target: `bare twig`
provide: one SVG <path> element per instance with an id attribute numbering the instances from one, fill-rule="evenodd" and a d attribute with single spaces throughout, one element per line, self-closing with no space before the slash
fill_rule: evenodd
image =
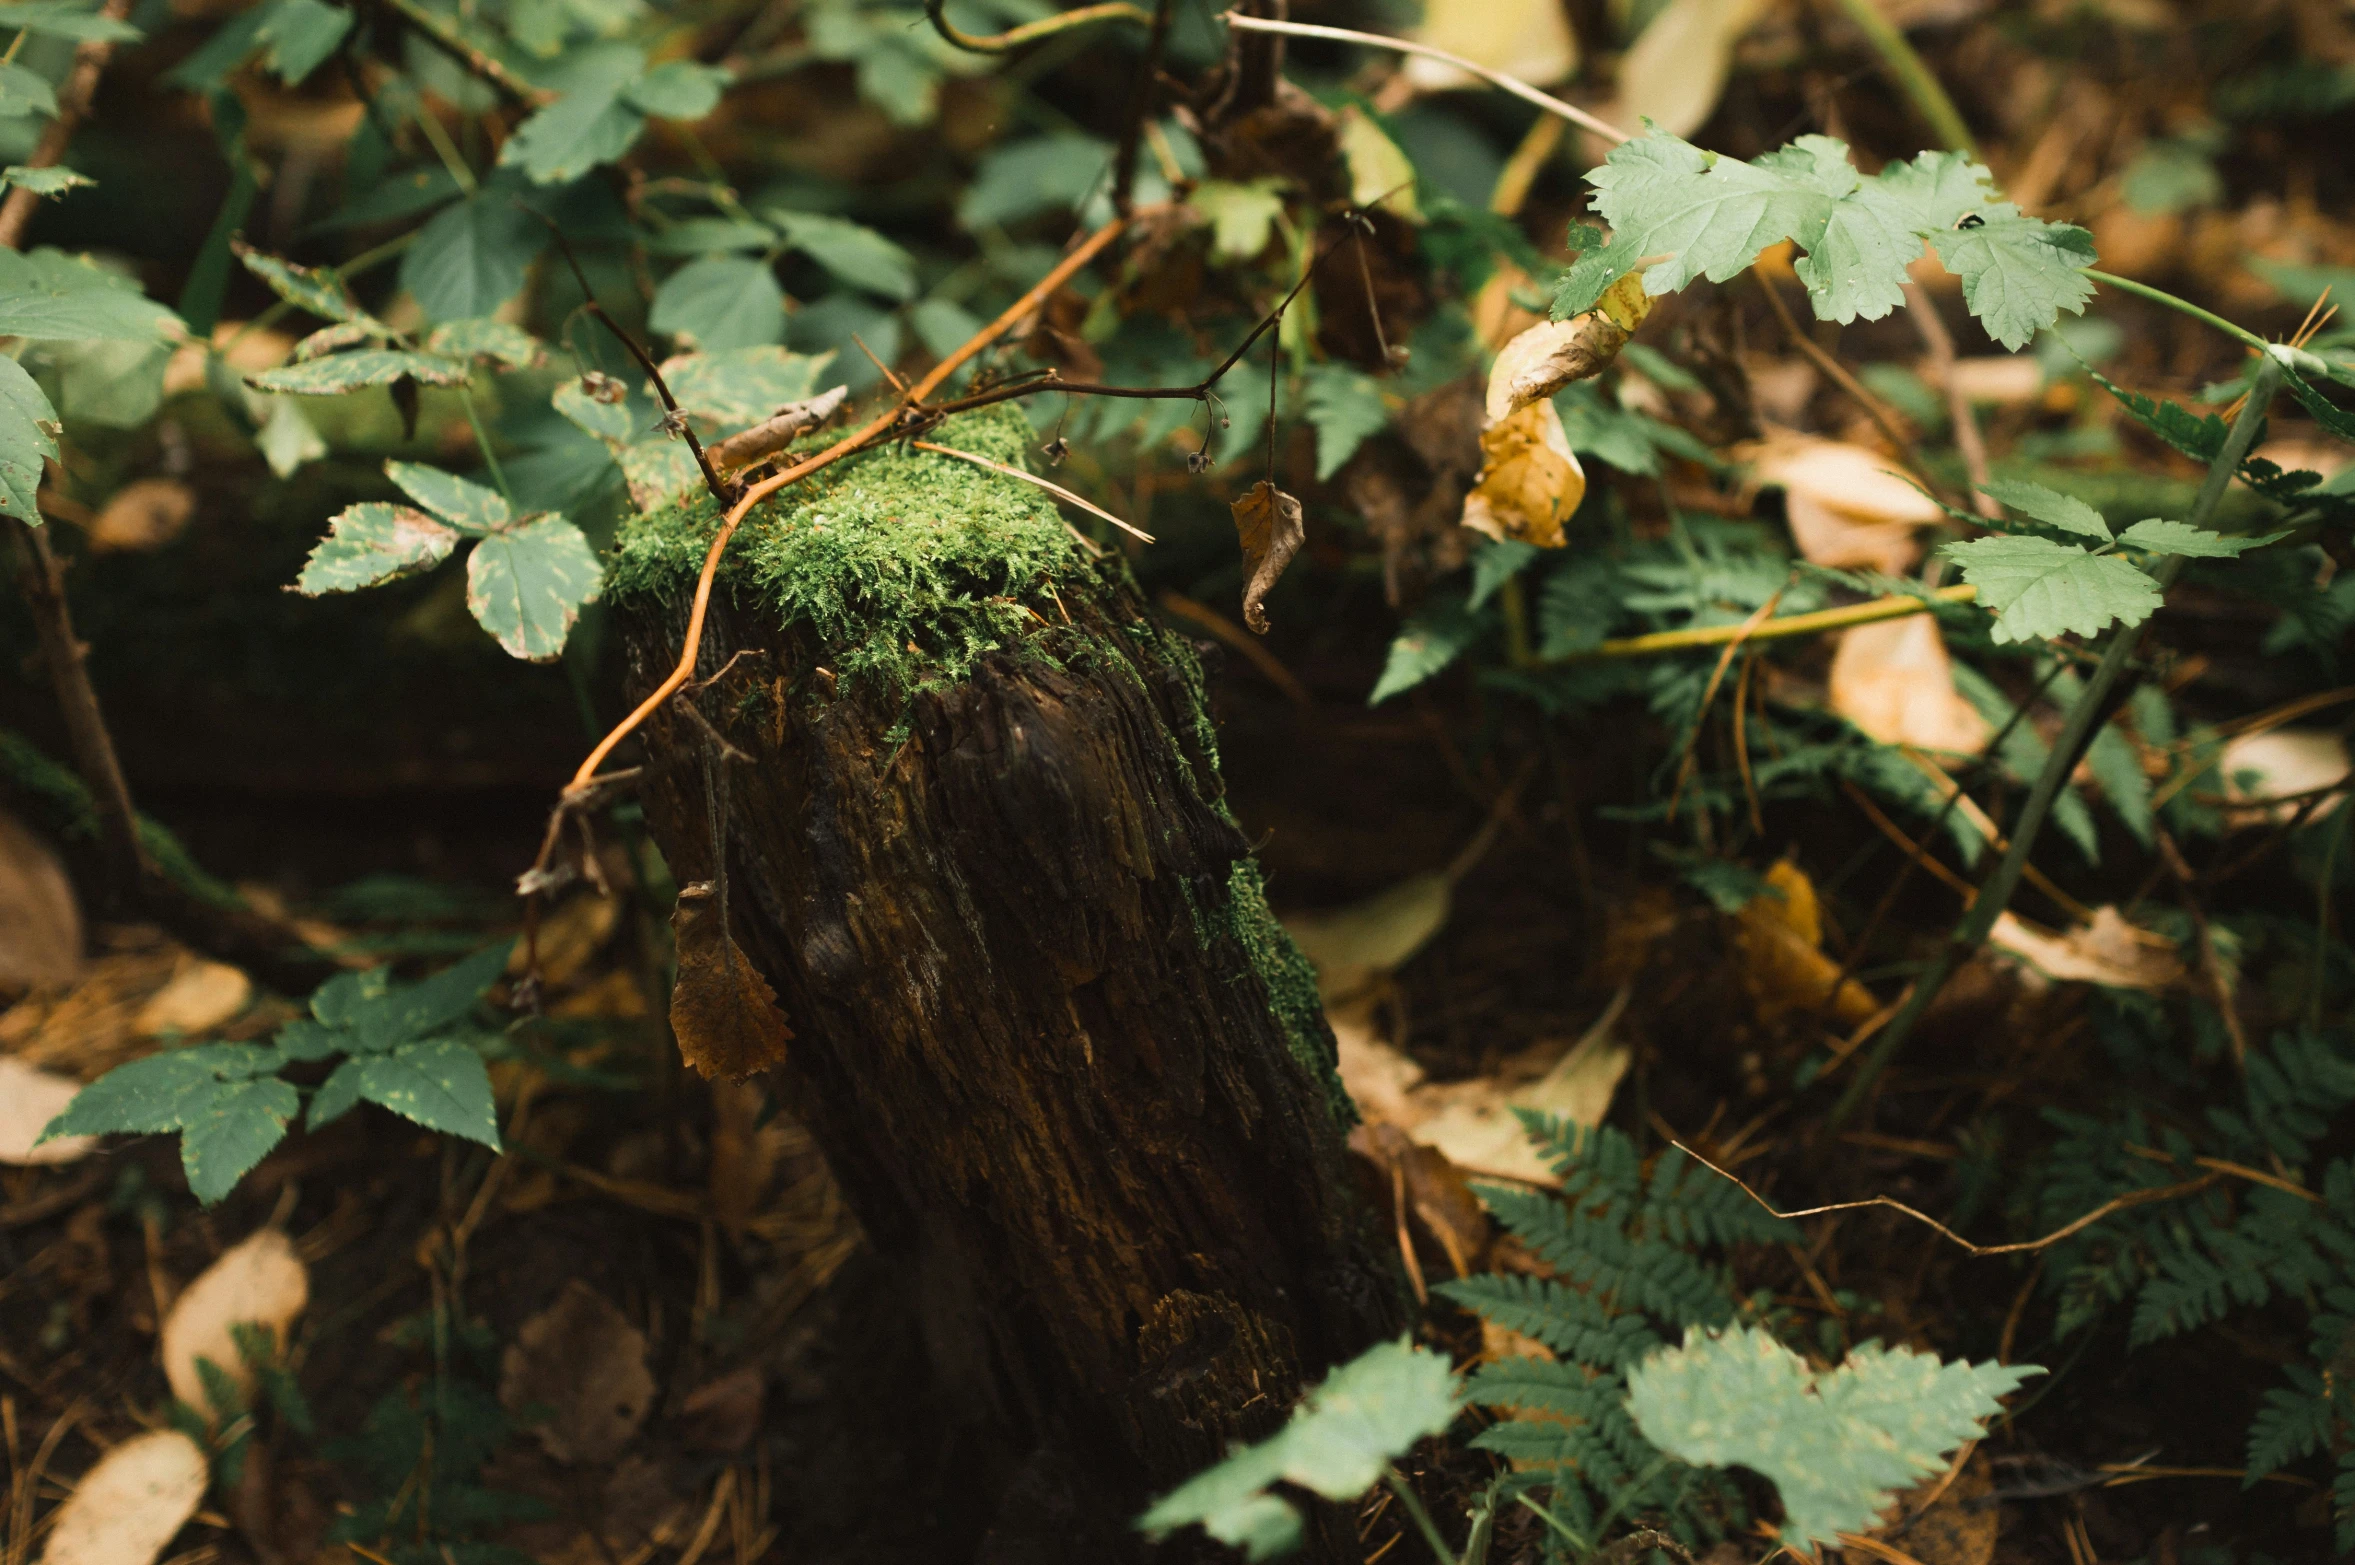
<path id="1" fill-rule="evenodd" d="M 1999 503 L 1983 490 L 1991 476 L 1989 456 L 1975 410 L 1955 372 L 1957 357 L 1953 339 L 1934 302 L 1919 284 L 1909 281 L 1903 285 L 1909 314 L 1927 351 L 1934 379 L 1944 388 L 1956 444 L 1971 485 L 1970 504 L 1976 515 L 1998 521 L 2003 513 Z"/>
<path id="2" fill-rule="evenodd" d="M 75 131 L 89 112 L 102 74 L 115 47 L 111 40 L 93 39 L 77 46 L 71 73 L 57 97 L 58 109 L 23 166 L 33 169 L 49 168 L 61 162 Z M 0 205 L 0 247 L 19 248 L 23 233 L 40 198 L 31 188 L 12 188 Z M 131 10 L 130 0 L 108 0 L 97 14 L 104 19 L 121 22 Z"/>
<path id="3" fill-rule="evenodd" d="M 1905 465 L 1926 488 L 1935 493 L 1944 489 L 1923 463 L 1899 417 L 1887 403 L 1863 386 L 1846 367 L 1802 331 L 1771 278 L 1755 263 L 1750 271 L 1789 343 L 1837 385 L 1869 417 Z"/>
<path id="4" fill-rule="evenodd" d="M 1071 491 L 1040 476 L 981 455 L 927 441 L 911 441 L 913 448 L 963 460 L 1039 488 L 1082 509 L 1146 543 L 1156 542 L 1154 537 Z"/>
<path id="5" fill-rule="evenodd" d="M 1125 215 L 1132 210 L 1136 168 L 1144 128 L 1151 118 L 1154 105 L 1154 89 L 1158 79 L 1172 11 L 1172 0 L 1156 0 L 1146 47 L 1132 95 L 1115 164 L 1112 198 L 1115 213 Z"/>
<path id="6" fill-rule="evenodd" d="M 1129 21 L 1153 27 L 1154 15 L 1124 0 L 1113 0 L 1057 14 L 992 35 L 969 34 L 956 27 L 945 18 L 945 0 L 926 0 L 925 11 L 938 35 L 957 48 L 976 53 L 1001 54 L 1050 37 L 1108 21 Z"/>
<path id="7" fill-rule="evenodd" d="M 431 10 L 417 0 L 387 0 L 391 7 L 420 31 L 430 42 L 513 101 L 527 107 L 541 107 L 555 100 L 557 94 L 524 81 L 500 61 L 466 39 L 454 21 Z"/>

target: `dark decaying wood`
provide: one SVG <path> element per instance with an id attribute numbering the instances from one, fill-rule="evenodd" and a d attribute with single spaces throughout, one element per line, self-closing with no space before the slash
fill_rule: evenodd
<path id="1" fill-rule="evenodd" d="M 836 680 L 812 634 L 720 589 L 700 656 L 706 673 L 759 648 L 701 696 L 701 711 L 745 756 L 715 793 L 699 759 L 712 737 L 672 707 L 652 724 L 648 822 L 681 883 L 714 878 L 708 804 L 723 797 L 730 925 L 776 993 L 794 1032 L 782 1078 L 879 1250 L 907 1258 L 923 1292 L 928 1349 L 964 1413 L 1037 1448 L 1028 1485 L 1076 1489 L 1116 1523 L 1244 1438 L 1270 1433 L 1307 1383 L 1404 1321 L 1395 1259 L 1351 1190 L 1326 1072 L 1301 1062 L 1295 1032 L 1329 1057 L 1330 1033 L 1253 947 L 1271 931 L 1252 876 L 1229 888 L 1249 848 L 1222 808 L 1191 650 L 1152 623 L 1125 572 L 1112 563 L 1069 570 L 1029 643 L 988 657 L 968 681 L 915 697 Z M 682 614 L 641 600 L 622 604 L 637 688 L 650 688 L 675 660 Z M 1327 1521 L 1311 1555 L 1355 1558 Z"/>

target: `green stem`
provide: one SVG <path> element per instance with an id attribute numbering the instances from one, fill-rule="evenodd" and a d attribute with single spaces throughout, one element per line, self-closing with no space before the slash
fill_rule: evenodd
<path id="1" fill-rule="evenodd" d="M 1398 1499 L 1426 1541 L 1440 1565 L 1450 1565 L 1454 1558 L 1454 1552 L 1411 1487 L 1394 1467 L 1385 1470 L 1384 1481 Z"/>
<path id="2" fill-rule="evenodd" d="M 1945 147 L 1975 159 L 1979 156 L 1972 136 L 1957 107 L 1922 57 L 1871 0 L 1836 0 L 1844 12 L 1863 31 L 1910 101 Z"/>
<path id="3" fill-rule="evenodd" d="M 1963 920 L 1862 1061 L 1827 1122 L 1837 1129 L 1861 1107 L 1878 1077 L 1893 1058 L 1956 967 L 1982 944 L 2016 889 L 2052 805 L 2083 752 L 2108 695 L 2127 666 L 2141 638 L 2140 627 L 2120 626 L 2111 636 L 2096 667 L 2069 710 L 2021 814 L 2012 828 L 2008 850 L 1973 900 Z M 2280 367 L 2269 357 L 2262 360 L 2251 393 L 2208 472 L 2188 519 L 2196 527 L 2208 526 L 2242 460 L 2254 442 L 2283 376 Z M 2156 574 L 2162 593 L 2182 568 L 2182 556 L 2170 556 L 2160 562 Z"/>
<path id="4" fill-rule="evenodd" d="M 487 431 L 479 416 L 469 387 L 462 383 L 458 389 L 461 401 L 486 464 L 497 488 L 513 510 L 515 506 L 514 497 L 494 450 Z"/>
<path id="5" fill-rule="evenodd" d="M 2096 281 L 2160 304 L 2200 321 L 2235 338 L 2261 354 L 2272 346 L 2262 338 L 2234 323 L 2170 293 L 2136 281 L 2089 267 L 2084 269 L 2084 275 Z"/>

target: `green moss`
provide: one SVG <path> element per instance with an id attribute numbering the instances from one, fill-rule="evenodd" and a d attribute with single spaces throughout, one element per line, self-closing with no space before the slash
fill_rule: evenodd
<path id="1" fill-rule="evenodd" d="M 1261 870 L 1255 860 L 1243 859 L 1234 864 L 1229 880 L 1228 924 L 1267 989 L 1272 1010 L 1283 1027 L 1293 1056 L 1322 1085 L 1335 1120 L 1345 1128 L 1358 1123 L 1357 1108 L 1339 1079 L 1336 1046 L 1326 1021 L 1313 967 L 1269 909 Z"/>
<path id="2" fill-rule="evenodd" d="M 1084 584 L 1093 578 L 1049 495 L 964 461 L 895 445 L 840 462 L 754 509 L 730 546 L 719 579 L 731 592 L 764 600 L 790 623 L 815 631 L 839 675 L 855 684 L 875 683 L 897 694 L 961 681 L 984 655 L 1018 642 L 1024 629 L 1054 615 L 1055 585 Z M 706 494 L 625 523 L 606 574 L 611 599 L 682 596 L 692 590 L 719 522 L 718 509 Z M 1019 467 L 1031 437 L 1027 421 L 1010 404 L 949 421 L 936 435 L 937 442 Z"/>

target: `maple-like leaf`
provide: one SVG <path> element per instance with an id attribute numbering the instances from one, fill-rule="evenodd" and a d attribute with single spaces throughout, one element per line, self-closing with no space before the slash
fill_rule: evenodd
<path id="1" fill-rule="evenodd" d="M 1991 636 L 1998 642 L 2019 642 L 2064 634 L 2094 635 L 2114 622 L 2130 626 L 2142 623 L 2162 602 L 2157 582 L 2126 558 L 2031 536 L 1995 536 L 1942 546 L 1940 555 L 1955 562 L 1996 617 Z"/>

